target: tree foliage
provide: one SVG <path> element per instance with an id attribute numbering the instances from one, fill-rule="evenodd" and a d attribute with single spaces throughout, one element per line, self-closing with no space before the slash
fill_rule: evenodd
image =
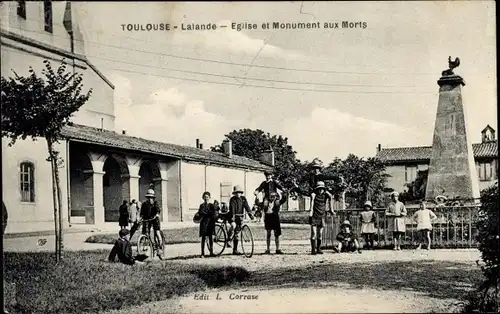
<path id="1" fill-rule="evenodd" d="M 296 153 L 288 142 L 287 138 L 280 135 L 272 135 L 261 130 L 239 129 L 226 135 L 232 142 L 234 154 L 257 160 L 259 160 L 262 152 L 271 148 L 275 151 L 275 177 L 284 184 L 286 188 L 292 187 L 294 180 L 302 190 L 310 190 L 310 176 L 313 171 L 313 162 L 302 162 L 296 158 Z M 383 202 L 384 198 L 383 192 L 387 177 L 383 163 L 374 158 L 363 159 L 351 154 L 344 161 L 336 157 L 328 166 L 321 169 L 322 173 L 345 178 L 345 185 L 337 180 L 329 180 L 325 182 L 328 189 L 334 194 L 339 196 L 345 190 L 347 195 L 357 200 L 355 206 L 359 206 L 368 198 L 374 202 Z M 222 144 L 211 148 L 213 152 L 223 152 Z"/>
<path id="2" fill-rule="evenodd" d="M 275 175 L 276 179 L 284 184 L 286 188 L 291 188 L 293 179 L 304 175 L 304 168 L 302 163 L 296 157 L 296 153 L 288 142 L 288 138 L 278 135 L 272 135 L 259 129 L 254 130 L 250 129 L 240 129 L 231 132 L 225 136 L 232 141 L 233 154 L 256 160 L 260 160 L 261 153 L 269 149 L 273 149 L 275 156 Z M 222 144 L 211 148 L 212 151 L 219 152 L 223 152 Z"/>
<path id="3" fill-rule="evenodd" d="M 45 69 L 43 69 L 41 78 L 36 74 L 32 67 L 29 68 L 29 74 L 26 78 L 13 71 L 14 76 L 7 78 L 1 77 L 1 136 L 9 139 L 9 146 L 14 145 L 18 139 L 24 140 L 28 138 L 35 140 L 39 138 L 45 138 L 49 156 L 46 161 L 51 162 L 53 190 L 54 214 L 56 242 L 56 257 L 57 261 L 61 260 L 63 243 L 62 234 L 62 198 L 58 170 L 63 162 L 54 146 L 61 137 L 62 128 L 69 122 L 72 116 L 90 97 L 92 90 L 82 95 L 82 75 L 68 71 L 64 60 L 55 71 L 48 60 L 44 60 Z"/>
<path id="4" fill-rule="evenodd" d="M 82 75 L 75 73 L 67 72 L 64 60 L 57 70 L 53 69 L 49 61 L 44 60 L 45 68 L 42 72 L 43 77 L 39 77 L 31 66 L 27 77 L 20 76 L 13 70 L 14 77 L 1 78 L 1 99 L 2 105 L 1 109 L 2 137 L 8 137 L 10 141 L 9 145 L 13 145 L 19 139 L 23 140 L 30 137 L 35 141 L 39 136 L 55 142 L 60 138 L 62 127 L 69 122 L 71 117 L 89 98 L 92 91 L 82 94 Z"/>
<path id="5" fill-rule="evenodd" d="M 481 266 L 485 279 L 469 297 L 463 309 L 463 313 L 498 313 L 500 309 L 500 231 L 499 227 L 500 219 L 498 182 L 496 184 L 482 191 L 480 212 L 476 227 L 478 231 L 477 238 L 483 264 Z"/>
<path id="6" fill-rule="evenodd" d="M 361 207 L 366 200 L 371 200 L 374 206 L 383 206 L 384 200 L 384 190 L 388 175 L 385 172 L 385 165 L 379 160 L 375 158 L 364 159 L 350 153 L 345 159 L 335 158 L 324 170 L 325 174 L 335 175 L 344 177 L 345 182 L 345 186 L 334 184 L 327 182 L 327 184 L 335 194 L 341 193 L 344 189 L 346 196 L 355 200 L 354 206 Z"/>
<path id="7" fill-rule="evenodd" d="M 405 185 L 408 189 L 407 191 L 400 194 L 400 200 L 405 202 L 412 201 L 417 201 L 424 200 L 425 198 L 428 174 L 428 170 L 417 171 L 417 176 L 414 181 Z"/>

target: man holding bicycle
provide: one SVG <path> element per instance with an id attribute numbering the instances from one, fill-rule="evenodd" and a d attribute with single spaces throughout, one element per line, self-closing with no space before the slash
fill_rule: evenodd
<path id="1" fill-rule="evenodd" d="M 243 195 L 243 189 L 238 185 L 233 188 L 233 195 L 229 202 L 229 209 L 231 220 L 231 227 L 229 233 L 230 234 L 234 231 L 233 248 L 233 255 L 241 255 L 238 251 L 238 237 L 239 229 L 241 229 L 243 217 L 246 212 L 252 220 L 253 218 L 247 199 Z"/>
<path id="2" fill-rule="evenodd" d="M 140 218 L 142 222 L 142 234 L 149 234 L 152 226 L 155 233 L 154 240 L 159 248 L 161 244 L 157 242 L 162 240 L 160 229 L 160 219 L 159 217 L 160 213 L 160 209 L 155 199 L 155 193 L 153 189 L 149 189 L 146 195 L 146 201 L 142 205 L 140 211 Z"/>

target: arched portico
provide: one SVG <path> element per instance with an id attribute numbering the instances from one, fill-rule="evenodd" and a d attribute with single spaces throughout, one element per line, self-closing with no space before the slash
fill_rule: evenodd
<path id="1" fill-rule="evenodd" d="M 123 158 L 117 155 L 112 155 L 107 157 L 104 163 L 103 168 L 104 173 L 103 178 L 103 199 L 105 222 L 118 222 L 119 214 L 119 208 L 124 199 L 128 201 L 129 194 L 128 187 L 126 190 L 125 178 L 128 177 L 128 169 Z"/>
<path id="2" fill-rule="evenodd" d="M 70 187 L 71 203 L 70 222 L 77 223 L 94 224 L 95 222 L 93 191 L 94 186 L 93 181 L 93 170 L 91 160 L 89 156 L 86 152 L 74 149 L 75 150 L 70 150 L 69 167 L 70 175 Z"/>

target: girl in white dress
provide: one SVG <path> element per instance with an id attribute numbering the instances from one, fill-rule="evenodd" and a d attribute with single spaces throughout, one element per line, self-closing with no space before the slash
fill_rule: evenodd
<path id="1" fill-rule="evenodd" d="M 361 219 L 361 233 L 363 237 L 368 248 L 373 249 L 374 245 L 375 223 L 376 218 L 371 201 L 366 201 L 364 205 L 364 210 L 360 213 Z"/>
<path id="2" fill-rule="evenodd" d="M 432 229 L 432 220 L 436 219 L 437 217 L 432 211 L 427 208 L 425 202 L 421 202 L 419 210 L 414 214 L 413 218 L 417 223 L 417 230 L 420 235 L 420 242 L 417 249 L 421 249 L 423 243 L 425 243 L 425 239 L 427 239 L 427 245 L 426 249 L 430 251 L 431 244 L 431 240 L 430 233 Z"/>

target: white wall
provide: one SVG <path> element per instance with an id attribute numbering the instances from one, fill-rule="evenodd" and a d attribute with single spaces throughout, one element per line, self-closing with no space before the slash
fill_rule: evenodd
<path id="1" fill-rule="evenodd" d="M 2 198 L 7 208 L 8 214 L 8 222 L 6 233 L 15 233 L 37 231 L 54 230 L 52 187 L 52 179 L 50 163 L 46 161 L 48 154 L 45 140 L 43 138 L 33 143 L 31 140 L 19 141 L 12 147 L 8 147 L 8 139 L 2 139 L 2 178 L 3 182 L 2 191 Z M 29 161 L 33 163 L 35 167 L 35 203 L 30 203 L 21 202 L 20 185 L 20 163 L 23 161 Z M 56 148 L 60 153 L 64 160 L 64 167 L 59 169 L 59 174 L 63 206 L 63 220 L 66 227 L 68 218 L 67 193 L 67 168 L 66 157 L 66 142 L 61 142 Z"/>
<path id="2" fill-rule="evenodd" d="M 53 34 L 44 31 L 43 8 L 43 2 L 26 2 L 27 19 L 25 20 L 17 16 L 17 2 L 11 2 L 3 2 L 0 7 L 1 25 L 2 31 L 8 31 L 48 45 L 54 48 L 61 49 L 67 52 L 71 52 L 70 38 L 62 23 L 65 6 L 65 2 L 53 2 Z M 74 114 L 72 122 L 95 127 L 101 127 L 101 118 L 105 129 L 114 130 L 114 89 L 107 83 L 85 62 L 76 59 L 76 72 L 83 75 L 83 92 L 93 89 L 92 94 L 88 102 Z M 44 68 L 43 60 L 48 58 L 53 68 L 57 68 L 64 56 L 36 48 L 2 36 L 2 42 L 6 44 L 1 46 L 1 75 L 5 77 L 13 76 L 12 68 L 21 76 L 27 75 L 30 65 L 39 76 Z M 83 55 L 84 49 L 83 37 L 75 45 L 75 52 Z M 67 58 L 68 70 L 72 70 L 73 61 Z M 73 4 L 73 12 L 79 8 L 79 4 Z"/>
<path id="3" fill-rule="evenodd" d="M 182 178 L 182 202 L 183 206 L 182 215 L 184 221 L 189 221 L 197 210 L 202 201 L 201 197 L 204 191 L 209 191 L 212 196 L 212 200 L 216 200 L 221 201 L 221 183 L 229 183 L 233 186 L 240 185 L 245 191 L 245 195 L 252 206 L 254 198 L 253 193 L 260 183 L 265 179 L 263 173 L 241 169 L 221 167 L 222 166 L 208 166 L 192 163 L 182 162 L 182 168 L 181 172 Z"/>

